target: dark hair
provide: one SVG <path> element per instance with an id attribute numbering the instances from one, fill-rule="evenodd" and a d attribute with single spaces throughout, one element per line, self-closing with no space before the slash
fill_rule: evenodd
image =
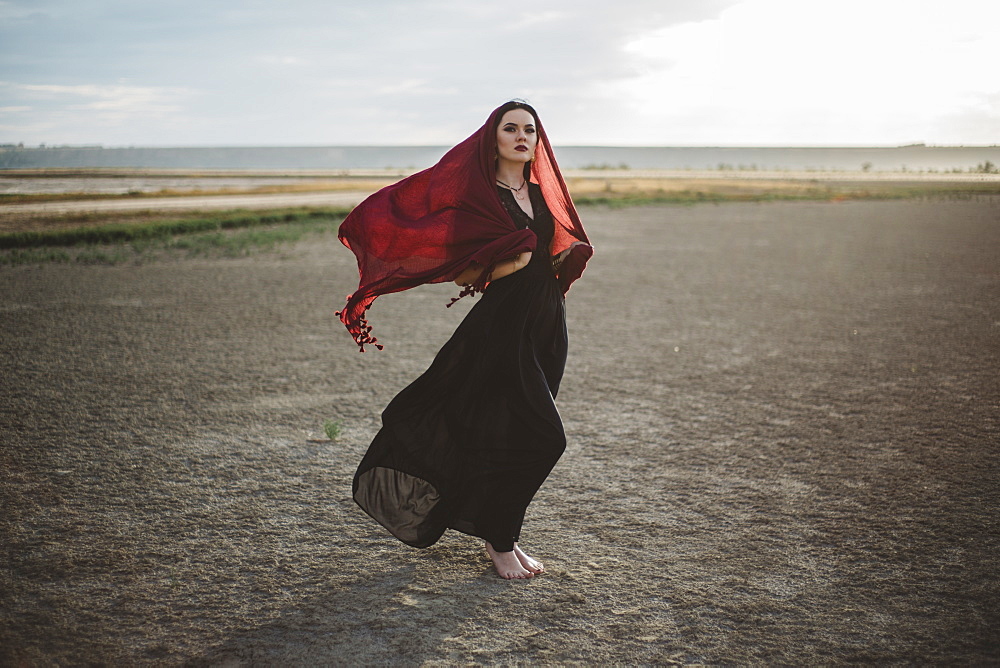
<path id="1" fill-rule="evenodd" d="M 532 116 L 536 124 L 538 123 L 538 114 L 532 106 L 524 100 L 516 99 L 507 102 L 500 106 L 497 111 L 496 119 L 493 130 L 495 132 L 504 114 L 513 109 L 523 109 L 529 112 Z"/>
<path id="2" fill-rule="evenodd" d="M 500 123 L 503 117 L 508 111 L 516 109 L 524 109 L 530 113 L 536 125 L 537 132 L 539 123 L 537 112 L 530 104 L 523 100 L 517 99 L 513 99 L 500 106 L 497 110 L 493 127 L 493 135 L 495 136 Z M 530 180 L 531 162 L 525 164 L 523 171 L 523 176 L 525 180 Z"/>

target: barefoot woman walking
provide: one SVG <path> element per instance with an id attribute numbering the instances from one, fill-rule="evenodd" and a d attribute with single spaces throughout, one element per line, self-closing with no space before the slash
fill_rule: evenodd
<path id="1" fill-rule="evenodd" d="M 377 192 L 353 211 L 340 228 L 340 239 L 358 256 L 361 284 L 339 315 L 358 344 L 379 347 L 364 314 L 377 296 L 424 284 L 452 280 L 465 287 L 460 295 L 484 293 L 425 372 L 395 397 L 382 413 L 383 425 L 358 468 L 352 487 L 356 503 L 400 540 L 418 548 L 434 544 L 448 527 L 483 539 L 500 578 L 529 578 L 543 571 L 542 564 L 526 554 L 518 544 L 526 508 L 566 447 L 562 424 L 554 402 L 565 365 L 567 346 L 564 294 L 593 254 L 537 115 L 531 106 L 514 100 L 495 109 L 481 129 L 446 154 L 437 165 Z"/>

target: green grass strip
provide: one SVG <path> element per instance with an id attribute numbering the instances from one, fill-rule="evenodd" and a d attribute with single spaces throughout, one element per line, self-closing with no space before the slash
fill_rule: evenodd
<path id="1" fill-rule="evenodd" d="M 772 192 L 756 193 L 724 193 L 701 191 L 688 191 L 666 192 L 659 194 L 646 194 L 611 196 L 585 196 L 574 198 L 574 203 L 579 206 L 604 206 L 615 208 L 661 204 L 735 203 L 810 200 L 808 201 L 827 200 L 838 196 L 834 193 L 819 190 L 791 193 L 776 193 Z"/>
<path id="2" fill-rule="evenodd" d="M 852 185 L 820 187 L 787 192 L 775 191 L 721 192 L 682 190 L 613 195 L 596 195 L 573 197 L 576 206 L 604 206 L 615 208 L 661 204 L 738 203 L 759 202 L 800 201 L 880 200 L 928 198 L 965 198 L 983 195 L 1000 195 L 1000 183 L 969 183 L 964 182 L 955 184 L 909 185 L 874 184 L 862 186 Z"/>
<path id="3" fill-rule="evenodd" d="M 73 261 L 73 257 L 66 251 L 60 248 L 28 248 L 26 249 L 15 249 L 7 253 L 0 253 L 0 265 L 15 265 L 30 264 L 53 263 L 68 263 Z"/>
<path id="4" fill-rule="evenodd" d="M 64 263 L 114 265 L 129 262 L 144 262 L 178 255 L 190 257 L 245 257 L 257 252 L 272 250 L 279 246 L 296 242 L 310 235 L 336 232 L 339 219 L 329 218 L 309 220 L 255 228 L 194 233 L 161 238 L 146 238 L 135 240 L 127 244 L 81 245 L 66 247 L 18 248 L 0 251 L 0 266 L 11 266 L 29 264 Z"/>
<path id="5" fill-rule="evenodd" d="M 0 234 L 0 249 L 16 249 L 62 247 L 68 246 L 138 242 L 169 238 L 179 235 L 301 222 L 313 220 L 343 218 L 350 211 L 346 209 L 310 209 L 278 212 L 230 212 L 216 216 L 175 220 L 122 223 L 57 230 L 26 231 Z"/>

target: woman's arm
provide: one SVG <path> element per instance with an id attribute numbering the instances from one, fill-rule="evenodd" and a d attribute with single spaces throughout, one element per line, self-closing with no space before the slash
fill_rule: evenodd
<path id="1" fill-rule="evenodd" d="M 553 271 L 557 273 L 565 259 L 574 248 L 579 245 L 589 245 L 582 241 L 577 241 L 572 243 L 570 247 L 566 249 L 552 258 Z"/>
<path id="2" fill-rule="evenodd" d="M 499 263 L 495 267 L 492 273 L 488 278 L 488 281 L 498 280 L 511 274 L 525 267 L 531 259 L 532 254 L 529 250 L 521 253 L 513 258 Z M 482 270 L 482 266 L 475 263 L 473 263 L 455 279 L 455 283 L 461 286 L 465 286 L 473 282 L 478 277 Z"/>

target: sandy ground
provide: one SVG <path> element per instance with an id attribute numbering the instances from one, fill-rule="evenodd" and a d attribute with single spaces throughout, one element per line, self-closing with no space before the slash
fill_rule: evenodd
<path id="1" fill-rule="evenodd" d="M 155 211 L 170 210 L 208 210 L 277 208 L 302 206 L 313 207 L 353 207 L 366 198 L 371 191 L 347 191 L 341 192 L 290 193 L 226 195 L 214 195 L 183 197 L 154 197 L 133 199 L 83 200 L 21 204 L 7 204 L 0 207 L 0 216 L 11 217 L 30 215 L 45 215 L 89 212 Z"/>
<path id="2" fill-rule="evenodd" d="M 392 395 L 424 368 L 470 305 L 443 308 L 453 289 L 436 285 L 381 299 L 370 313 L 386 351 L 360 354 L 331 314 L 357 280 L 352 256 L 329 233 L 274 253 L 239 259 L 171 260 L 124 266 L 43 265 L 0 269 L 0 665 L 593 664 L 996 664 L 1000 659 L 998 475 L 1000 460 L 1000 197 L 956 200 L 667 206 L 582 211 L 599 253 L 568 299 L 572 351 L 560 403 L 570 446 L 530 509 L 523 543 L 548 566 L 548 574 L 528 582 L 500 581 L 475 540 L 452 532 L 428 551 L 411 550 L 383 533 L 350 500 L 350 478 Z M 337 442 L 314 442 L 326 417 L 345 421 Z"/>
<path id="3" fill-rule="evenodd" d="M 37 195 L 71 193 L 82 193 L 110 195 L 188 191 L 214 192 L 222 190 L 249 190 L 257 188 L 292 188 L 321 185 L 334 189 L 360 179 L 360 175 L 348 178 L 334 174 L 324 175 L 239 172 L 199 175 L 189 170 L 166 173 L 152 170 L 98 170 L 69 169 L 65 170 L 0 170 L 0 195 L 13 195 L 18 194 Z"/>

